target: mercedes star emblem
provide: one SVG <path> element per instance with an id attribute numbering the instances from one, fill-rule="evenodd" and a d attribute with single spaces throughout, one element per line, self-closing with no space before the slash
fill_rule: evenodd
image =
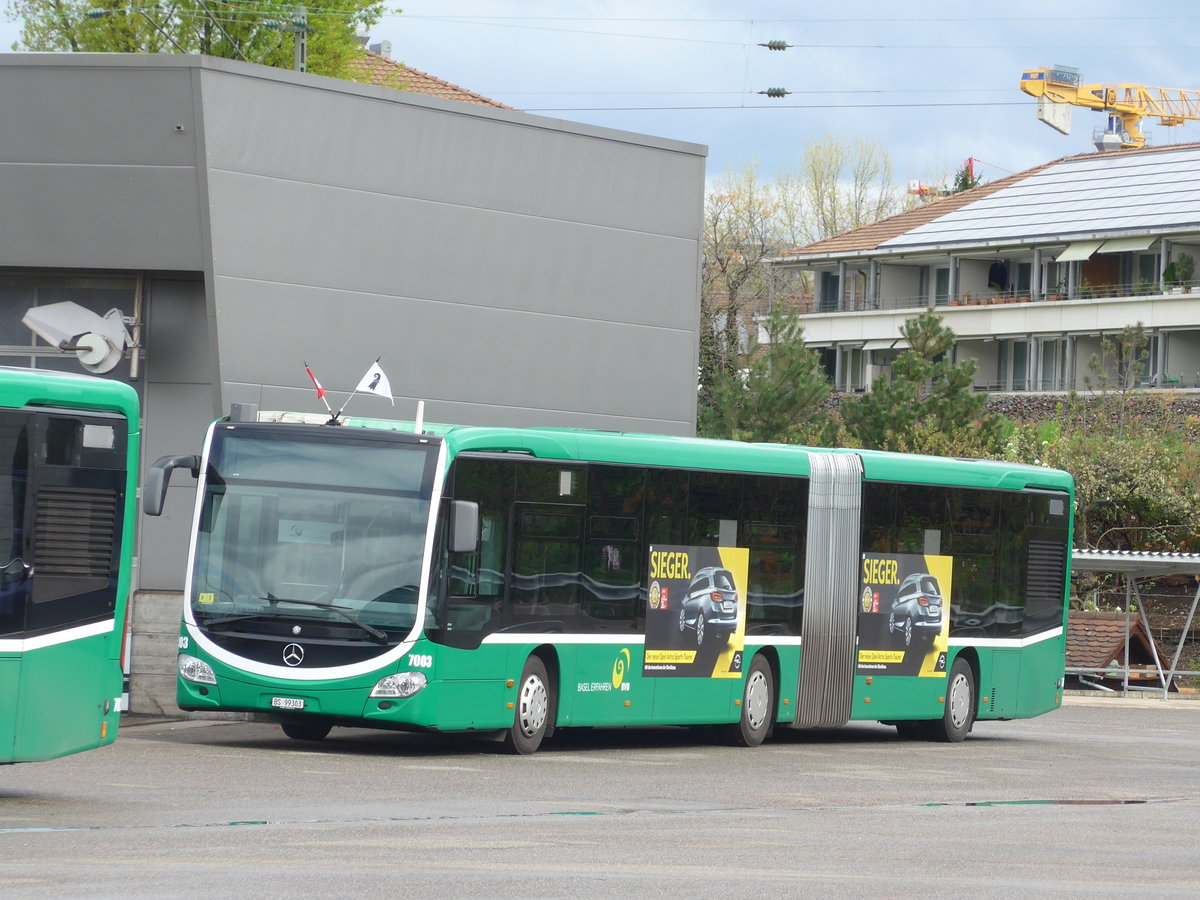
<path id="1" fill-rule="evenodd" d="M 283 650 L 282 657 L 285 664 L 292 667 L 300 665 L 304 658 L 305 653 L 304 649 L 301 645 L 294 643 L 289 643 Z"/>

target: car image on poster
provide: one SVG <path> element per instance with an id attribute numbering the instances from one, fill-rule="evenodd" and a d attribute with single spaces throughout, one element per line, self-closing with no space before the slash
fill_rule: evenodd
<path id="1" fill-rule="evenodd" d="M 747 576 L 749 552 L 746 548 L 655 545 L 651 547 L 647 601 L 646 638 L 643 674 L 648 677 L 673 677 L 740 678 L 744 645 Z"/>

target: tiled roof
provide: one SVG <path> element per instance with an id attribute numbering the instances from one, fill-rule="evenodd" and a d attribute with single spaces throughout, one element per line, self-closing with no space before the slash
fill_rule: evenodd
<path id="1" fill-rule="evenodd" d="M 1112 662 L 1120 667 L 1124 658 L 1126 615 L 1121 612 L 1094 612 L 1073 610 L 1069 612 L 1066 655 L 1068 667 L 1091 668 L 1107 668 Z M 1151 639 L 1138 616 L 1130 616 L 1130 665 L 1153 665 L 1154 657 L 1151 650 Z"/>
<path id="2" fill-rule="evenodd" d="M 350 63 L 351 79 L 357 82 L 392 88 L 447 99 L 504 109 L 512 109 L 512 107 L 433 76 L 381 55 L 364 50 L 361 56 Z"/>
<path id="3" fill-rule="evenodd" d="M 815 254 L 851 252 L 861 250 L 874 250 L 882 243 L 903 234 L 985 197 L 1036 172 L 1046 166 L 1033 169 L 983 184 L 970 190 L 937 199 L 873 223 L 825 238 L 807 246 L 783 252 L 784 257 L 799 257 Z"/>
<path id="4" fill-rule="evenodd" d="M 1153 229 L 1162 227 L 1167 219 L 1191 222 L 1196 218 L 1192 194 L 1179 196 L 1185 186 L 1200 198 L 1200 143 L 1072 155 L 927 204 L 887 219 L 783 253 L 782 260 L 800 260 L 817 256 L 849 255 L 876 250 L 1004 240 L 1023 241 L 1033 235 L 1046 237 L 1115 227 Z M 1114 222 L 1098 222 L 1102 212 Z M 1156 154 L 1174 154 L 1169 159 Z"/>

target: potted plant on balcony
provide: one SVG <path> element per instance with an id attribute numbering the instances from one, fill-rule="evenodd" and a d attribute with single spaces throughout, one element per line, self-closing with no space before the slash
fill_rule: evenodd
<path id="1" fill-rule="evenodd" d="M 1181 292 L 1179 288 L 1179 273 L 1177 261 L 1171 261 L 1163 270 L 1162 277 L 1167 293 L 1177 293 Z"/>
<path id="2" fill-rule="evenodd" d="M 1177 279 L 1176 283 L 1183 293 L 1191 293 L 1191 284 L 1195 268 L 1195 261 L 1191 254 L 1185 253 L 1179 253 L 1176 258 L 1168 267 L 1175 266 L 1176 270 Z"/>

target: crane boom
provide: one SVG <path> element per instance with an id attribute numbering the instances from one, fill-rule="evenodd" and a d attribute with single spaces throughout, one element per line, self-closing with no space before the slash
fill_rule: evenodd
<path id="1" fill-rule="evenodd" d="M 1139 128 L 1142 118 L 1157 118 L 1160 125 L 1171 127 L 1200 119 L 1200 91 L 1194 90 L 1150 87 L 1133 83 L 1082 84 L 1077 70 L 1065 65 L 1024 70 L 1019 87 L 1023 92 L 1046 101 L 1106 112 L 1109 118 L 1108 127 L 1096 142 L 1098 149 L 1135 148 L 1145 146 L 1145 137 Z"/>

